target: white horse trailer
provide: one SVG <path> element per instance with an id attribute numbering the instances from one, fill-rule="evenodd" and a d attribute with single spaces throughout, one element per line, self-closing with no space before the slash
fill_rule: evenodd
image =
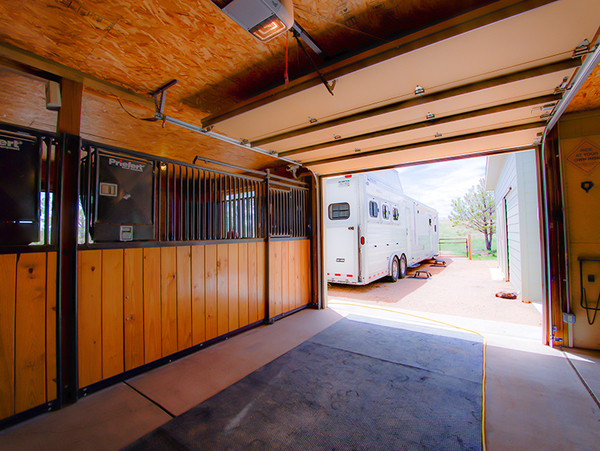
<path id="1" fill-rule="evenodd" d="M 438 212 L 403 194 L 402 186 L 397 171 L 387 170 L 378 172 L 334 177 L 326 180 L 325 195 L 327 238 L 326 255 L 327 282 L 360 285 L 365 285 L 381 278 L 388 277 L 393 281 L 406 276 L 407 266 L 416 266 L 421 261 L 434 258 L 439 252 Z"/>

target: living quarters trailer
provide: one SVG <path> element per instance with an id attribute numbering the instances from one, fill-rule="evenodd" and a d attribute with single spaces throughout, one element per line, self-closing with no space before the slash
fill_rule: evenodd
<path id="1" fill-rule="evenodd" d="M 438 212 L 405 195 L 397 171 L 389 170 L 378 172 L 334 177 L 327 180 L 325 190 L 327 214 L 326 218 L 327 234 L 327 282 L 360 285 L 364 285 L 387 276 L 393 281 L 406 277 L 407 266 L 415 266 L 421 261 L 433 258 L 439 253 Z"/>

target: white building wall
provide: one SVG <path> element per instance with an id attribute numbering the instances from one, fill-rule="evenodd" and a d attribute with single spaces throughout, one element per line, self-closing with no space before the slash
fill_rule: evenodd
<path id="1" fill-rule="evenodd" d="M 496 159 L 495 164 L 500 164 L 504 162 L 501 173 L 494 188 L 494 194 L 496 205 L 497 221 L 504 223 L 498 224 L 497 233 L 506 235 L 498 237 L 498 257 L 500 269 L 516 291 L 520 292 L 521 299 L 536 302 L 542 302 L 541 269 L 541 255 L 539 230 L 536 164 L 534 151 L 509 154 L 502 159 Z M 506 218 L 502 217 L 506 203 Z M 508 266 L 508 275 L 505 271 Z"/>
<path id="2" fill-rule="evenodd" d="M 542 269 L 539 225 L 537 177 L 535 151 L 530 151 L 517 154 L 517 176 L 520 188 L 519 204 L 521 236 L 526 237 L 521 244 L 522 266 L 522 299 L 534 302 L 542 302 Z"/>

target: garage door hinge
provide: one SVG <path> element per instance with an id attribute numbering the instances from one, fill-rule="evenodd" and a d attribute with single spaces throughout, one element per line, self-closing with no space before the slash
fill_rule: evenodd
<path id="1" fill-rule="evenodd" d="M 582 57 L 583 56 L 593 52 L 597 49 L 597 44 L 592 48 L 588 39 L 584 39 L 574 50 L 571 57 L 574 58 Z"/>

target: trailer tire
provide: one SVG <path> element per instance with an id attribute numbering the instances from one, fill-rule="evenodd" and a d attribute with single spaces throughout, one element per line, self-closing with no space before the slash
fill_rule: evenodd
<path id="1" fill-rule="evenodd" d="M 404 278 L 406 277 L 407 273 L 407 263 L 405 255 L 402 255 L 400 259 L 399 268 L 399 278 L 403 279 Z"/>
<path id="2" fill-rule="evenodd" d="M 395 256 L 394 256 L 391 267 L 391 272 L 389 278 L 390 282 L 395 282 L 398 280 L 400 273 L 400 264 L 397 257 Z"/>

